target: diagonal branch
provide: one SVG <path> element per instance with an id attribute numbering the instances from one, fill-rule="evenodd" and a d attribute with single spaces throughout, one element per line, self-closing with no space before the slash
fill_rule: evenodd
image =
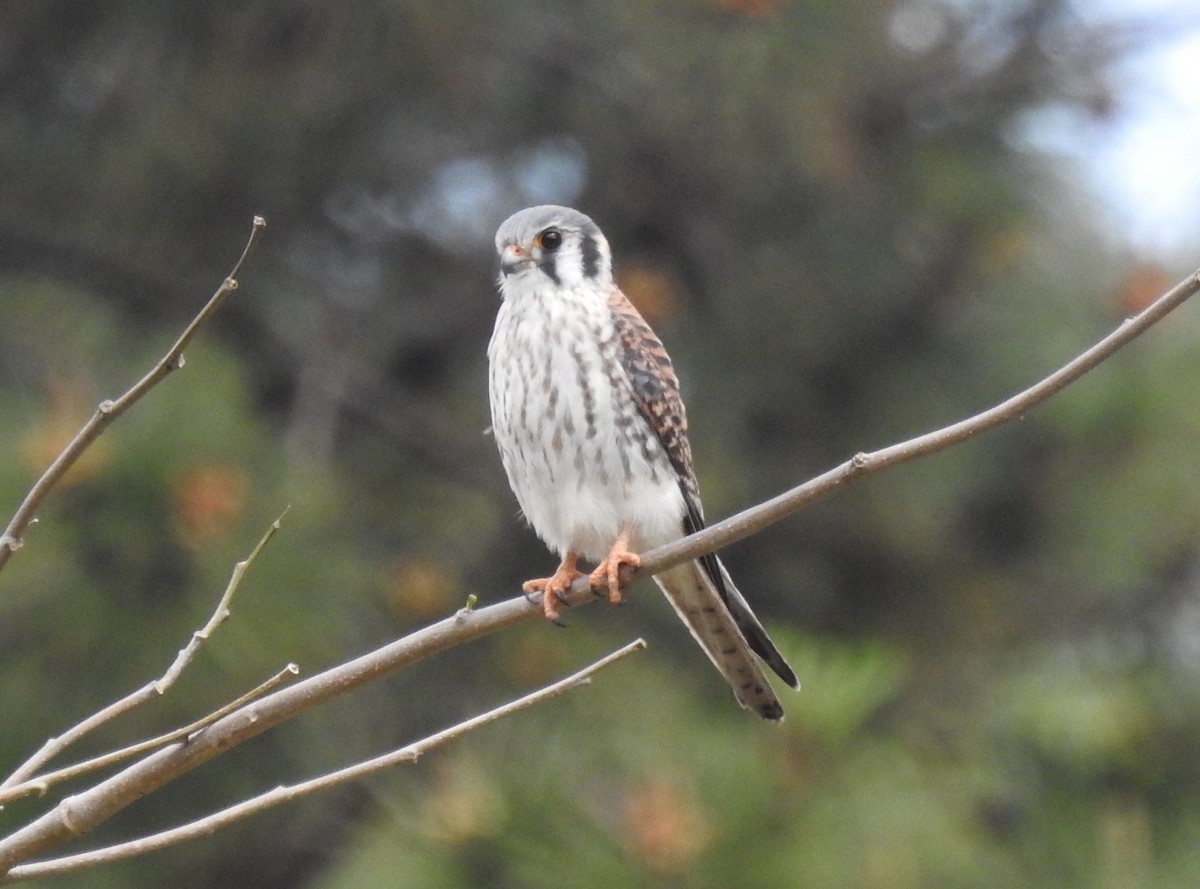
<path id="1" fill-rule="evenodd" d="M 180 744 L 157 750 L 97 785 L 63 801 L 31 823 L 0 841 L 0 874 L 44 850 L 96 827 L 136 800 L 235 746 L 329 699 L 396 672 L 424 658 L 518 624 L 540 620 L 542 607 L 521 596 L 483 609 L 466 609 L 390 644 L 277 691 L 221 719 Z M 748 536 L 848 484 L 899 463 L 936 452 L 1017 418 L 1099 364 L 1200 290 L 1200 270 L 1177 285 L 1092 348 L 1040 382 L 999 405 L 967 420 L 875 452 L 860 454 L 815 479 L 685 539 L 644 553 L 640 574 L 652 574 Z M 585 581 L 578 581 L 564 597 L 571 604 L 582 604 L 595 598 Z"/>
<path id="2" fill-rule="evenodd" d="M 746 538 L 829 495 L 853 481 L 873 475 L 897 465 L 938 452 L 1021 417 L 1116 353 L 1200 290 L 1200 270 L 1196 270 L 1137 314 L 1123 321 L 1114 331 L 1047 377 L 988 410 L 945 427 L 872 452 L 860 452 L 847 461 L 814 478 L 771 499 L 714 524 L 700 532 L 642 555 L 640 570 L 629 576 L 647 576 Z M 587 586 L 577 581 L 578 594 L 583 594 Z"/>
<path id="3" fill-rule="evenodd" d="M 22 546 L 25 533 L 36 520 L 37 511 L 51 490 L 86 450 L 105 430 L 110 424 L 173 371 L 184 366 L 184 351 L 199 330 L 238 286 L 238 277 L 266 223 L 264 219 L 256 216 L 247 243 L 229 275 L 168 351 L 147 374 L 118 399 L 102 401 L 96 411 L 35 483 L 0 536 L 0 571 L 4 568 L 13 554 Z"/>
<path id="4" fill-rule="evenodd" d="M 230 824 L 274 807 L 402 764 L 415 762 L 423 755 L 470 732 L 588 683 L 594 674 L 633 653 L 645 649 L 646 642 L 639 638 L 582 669 L 554 683 L 420 740 L 390 752 L 290 786 L 280 786 L 193 822 L 140 839 L 85 853 L 15 867 L 0 879 L 0 883 L 52 876 L 141 855 L 211 833 Z"/>
<path id="5" fill-rule="evenodd" d="M 278 687 L 300 672 L 297 664 L 289 664 L 260 684 L 212 712 L 191 723 L 158 736 L 64 767 L 28 778 L 0 789 L 0 807 L 12 801 L 34 795 L 43 796 L 51 787 L 89 772 L 96 771 L 177 741 L 184 741 L 193 734 Z"/>
<path id="6" fill-rule="evenodd" d="M 30 781 L 40 768 L 68 747 L 113 719 L 165 693 L 176 681 L 193 658 L 200 645 L 228 618 L 230 604 L 246 571 L 280 527 L 283 514 L 272 523 L 248 556 L 236 564 L 223 595 L 205 625 L 195 632 L 164 674 L 81 721 L 59 736 L 50 739 L 29 759 L 0 784 L 0 802 L 43 791 L 51 784 L 48 776 L 38 781 Z M 78 774 L 85 762 L 71 768 L 65 778 Z M 101 757 L 96 768 L 111 764 L 111 757 Z M 151 746 L 159 746 L 175 738 L 167 736 L 166 740 L 160 740 Z M 118 758 L 126 758 L 141 751 L 134 750 Z M 33 784 L 18 792 L 18 787 Z"/>
<path id="7" fill-rule="evenodd" d="M 159 749 L 96 785 L 63 800 L 40 817 L 0 840 L 0 874 L 46 849 L 93 829 L 142 797 L 239 744 L 330 699 L 394 673 L 429 656 L 538 617 L 542 610 L 521 596 L 483 609 L 466 609 L 385 646 L 276 691 L 228 715 L 180 743 Z"/>

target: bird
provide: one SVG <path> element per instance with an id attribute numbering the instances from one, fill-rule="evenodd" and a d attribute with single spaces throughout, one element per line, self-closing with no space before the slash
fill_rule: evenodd
<path id="1" fill-rule="evenodd" d="M 500 305 L 487 351 L 492 431 L 507 478 L 528 524 L 561 559 L 553 575 L 524 582 L 527 595 L 540 594 L 545 618 L 558 622 L 562 595 L 580 576 L 579 559 L 596 564 L 588 583 L 615 604 L 621 602 L 621 569 L 638 567 L 641 553 L 703 529 L 704 519 L 678 379 L 662 342 L 614 281 L 610 245 L 593 219 L 570 207 L 546 205 L 519 210 L 499 225 L 494 241 L 499 259 Z M 653 578 L 734 693 L 737 703 L 768 720 L 781 721 L 784 711 L 755 654 L 791 688 L 800 688 L 795 673 L 774 644 L 715 553 L 657 573 Z"/>

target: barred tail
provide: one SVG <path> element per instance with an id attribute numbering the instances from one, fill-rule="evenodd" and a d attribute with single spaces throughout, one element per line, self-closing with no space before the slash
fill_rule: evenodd
<path id="1" fill-rule="evenodd" d="M 737 701 L 763 718 L 777 721 L 783 718 L 783 709 L 752 651 L 747 636 L 741 627 L 747 614 L 752 623 L 747 626 L 756 642 L 763 640 L 775 656 L 767 661 L 778 673 L 782 664 L 781 676 L 791 684 L 795 683 L 794 675 L 772 644 L 744 601 L 725 575 L 733 609 L 727 606 L 712 581 L 699 562 L 690 562 L 667 570 L 654 578 L 694 637 L 732 688 Z"/>

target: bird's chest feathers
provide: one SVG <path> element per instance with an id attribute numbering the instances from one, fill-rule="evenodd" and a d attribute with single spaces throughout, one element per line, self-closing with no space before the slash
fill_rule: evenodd
<path id="1" fill-rule="evenodd" d="M 510 482 L 528 519 L 548 540 L 560 530 L 568 537 L 577 538 L 584 532 L 570 529 L 591 523 L 603 526 L 603 532 L 637 519 L 649 497 L 657 511 L 664 496 L 674 500 L 677 483 L 663 448 L 637 405 L 621 355 L 621 343 L 605 299 L 565 288 L 545 294 L 527 293 L 503 302 L 489 350 L 493 429 Z"/>
<path id="2" fill-rule="evenodd" d="M 546 295 L 535 293 L 507 301 L 502 305 L 490 351 L 494 424 L 500 446 L 518 447 L 533 469 L 540 463 L 549 473 L 561 476 L 563 470 L 581 463 L 579 471 L 604 460 L 617 432 L 626 427 L 638 411 L 618 355 L 618 342 L 610 314 L 603 302 L 566 289 Z"/>

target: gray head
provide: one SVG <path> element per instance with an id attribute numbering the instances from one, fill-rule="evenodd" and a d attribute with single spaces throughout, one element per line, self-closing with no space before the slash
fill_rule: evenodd
<path id="1" fill-rule="evenodd" d="M 522 210 L 512 215 L 500 225 L 496 235 L 496 246 L 500 259 L 502 288 L 519 282 L 524 286 L 552 282 L 556 285 L 568 287 L 590 282 L 606 287 L 611 285 L 611 256 L 608 244 L 600 230 L 590 218 L 574 209 L 555 205 L 543 205 Z"/>

